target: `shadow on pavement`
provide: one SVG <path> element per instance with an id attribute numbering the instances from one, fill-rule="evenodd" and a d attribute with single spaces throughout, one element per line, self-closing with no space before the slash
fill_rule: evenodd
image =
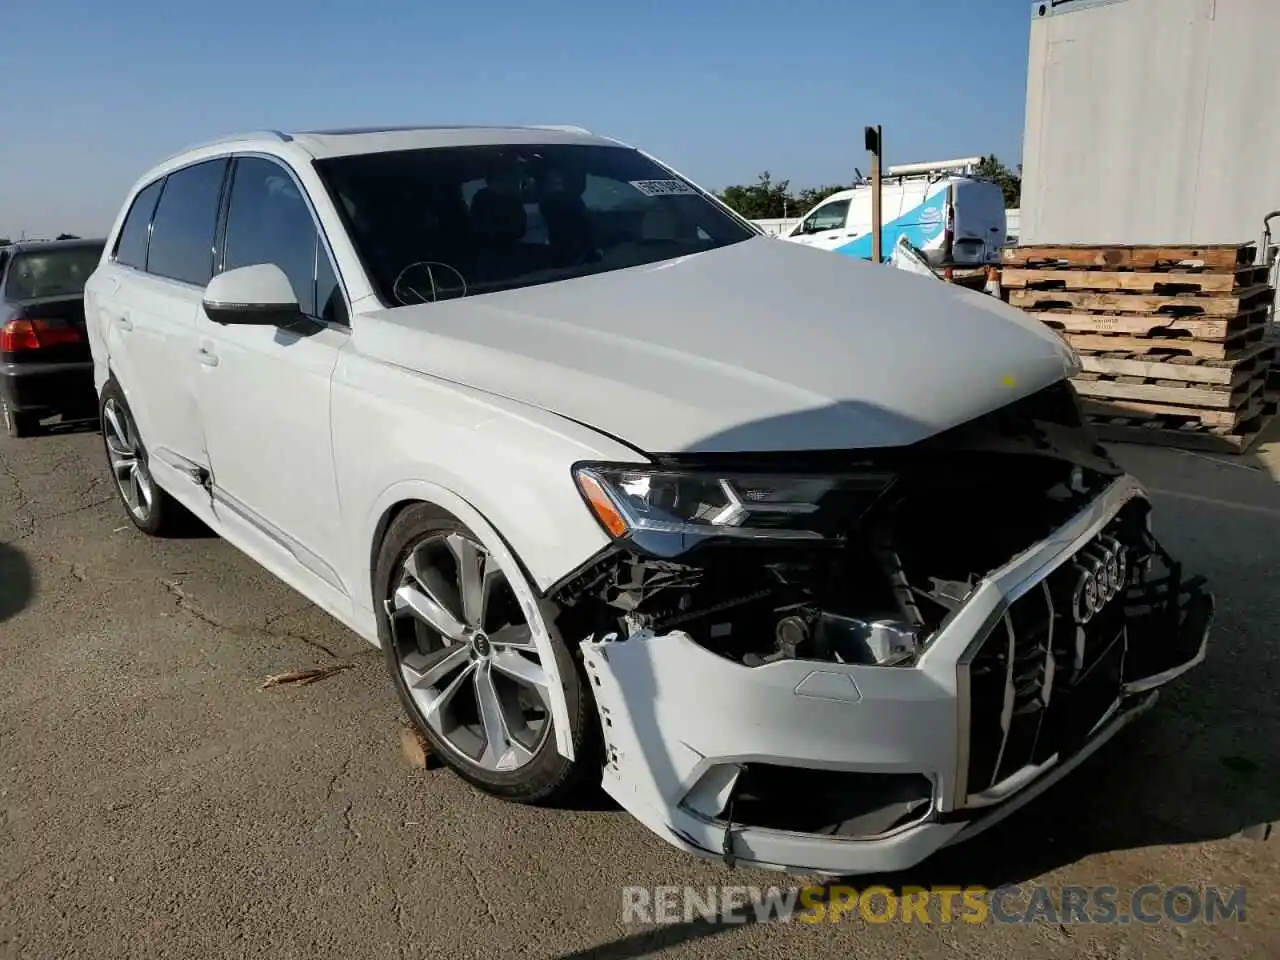
<path id="1" fill-rule="evenodd" d="M 70 417 L 64 416 L 51 423 L 45 423 L 41 429 L 41 433 L 49 435 L 62 435 L 92 432 L 96 432 L 101 428 L 97 415 L 83 417 Z"/>
<path id="2" fill-rule="evenodd" d="M 0 623 L 15 615 L 27 606 L 35 593 L 35 583 L 32 570 L 23 552 L 16 547 L 8 544 L 0 544 Z"/>
<path id="3" fill-rule="evenodd" d="M 756 923 L 749 913 L 743 921 L 719 922 L 699 918 L 689 922 L 673 924 L 630 935 L 603 945 L 588 948 L 559 956 L 555 960 L 627 960 L 650 956 L 659 952 L 698 940 L 708 939 Z M 725 883 L 733 883 L 731 878 Z"/>

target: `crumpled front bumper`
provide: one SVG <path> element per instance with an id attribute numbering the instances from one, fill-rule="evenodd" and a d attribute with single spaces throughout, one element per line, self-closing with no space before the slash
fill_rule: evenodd
<path id="1" fill-rule="evenodd" d="M 1077 673 L 1079 696 L 1073 701 L 1066 663 L 1056 665 L 1058 700 L 1053 700 L 1054 663 L 1037 665 L 1038 729 L 1052 722 L 1058 739 L 1024 743 L 1028 711 L 1021 705 L 1013 663 L 1025 658 L 1014 640 L 1020 598 L 1049 594 L 1048 579 L 1091 546 L 1126 505 L 1145 496 L 1137 481 L 1123 476 L 1064 527 L 988 576 L 944 625 L 913 667 L 879 667 L 796 660 L 747 667 L 709 652 L 681 632 L 584 642 L 584 659 L 599 709 L 607 750 L 603 787 L 652 831 L 689 852 L 734 863 L 801 872 L 844 875 L 904 869 L 946 846 L 980 832 L 1051 786 L 1155 701 L 1155 690 L 1204 659 L 1213 597 L 1195 588 L 1165 618 L 1144 620 L 1144 632 L 1163 631 L 1164 637 L 1134 636 L 1131 620 L 1096 655 L 1097 665 Z M 850 775 L 849 784 L 914 783 L 923 794 L 895 821 L 857 836 L 735 821 L 733 799 L 746 769 L 783 770 L 782 793 L 787 796 L 786 770 L 795 770 L 794 805 L 813 803 L 808 776 Z M 1000 676 L 993 712 L 989 672 L 979 677 L 976 666 L 1008 633 L 1010 648 L 1008 683 Z"/>

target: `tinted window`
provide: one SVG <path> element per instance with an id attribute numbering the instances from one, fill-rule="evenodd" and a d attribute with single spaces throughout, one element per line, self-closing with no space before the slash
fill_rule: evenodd
<path id="1" fill-rule="evenodd" d="M 154 218 L 147 262 L 147 271 L 169 278 L 203 286 L 212 276 L 214 232 L 223 177 L 227 161 L 220 159 L 199 164 L 168 174 Z"/>
<path id="2" fill-rule="evenodd" d="M 21 253 L 14 257 L 5 286 L 5 295 L 12 300 L 34 299 L 46 297 L 69 296 L 83 293 L 85 283 L 97 266 L 102 252 L 102 245 L 51 248 Z"/>
<path id="3" fill-rule="evenodd" d="M 149 224 L 164 181 L 158 181 L 142 189 L 136 196 L 117 239 L 114 254 L 118 262 L 140 269 L 145 267 Z"/>
<path id="4" fill-rule="evenodd" d="M 384 302 L 409 304 L 525 286 L 676 258 L 752 238 L 758 235 L 689 184 L 632 148 L 581 144 L 475 146 L 390 152 L 325 159 L 315 163 L 341 213 L 345 214 L 353 242 Z"/>
<path id="5" fill-rule="evenodd" d="M 259 158 L 240 158 L 236 163 L 229 203 L 223 261 L 223 270 L 270 262 L 280 267 L 289 279 L 304 314 L 346 323 L 345 309 L 333 303 L 341 303 L 342 297 L 307 203 L 293 177 L 277 163 Z"/>

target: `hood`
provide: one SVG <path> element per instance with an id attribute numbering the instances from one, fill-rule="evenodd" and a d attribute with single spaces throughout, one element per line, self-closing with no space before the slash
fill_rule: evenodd
<path id="1" fill-rule="evenodd" d="M 366 356 L 540 407 L 595 428 L 649 453 L 787 451 L 884 447 L 913 443 L 1012 402 L 1065 377 L 1073 358 L 1063 341 L 1036 321 L 991 297 L 928 278 L 763 237 L 675 260 L 507 291 L 374 312 L 356 317 L 353 346 Z"/>

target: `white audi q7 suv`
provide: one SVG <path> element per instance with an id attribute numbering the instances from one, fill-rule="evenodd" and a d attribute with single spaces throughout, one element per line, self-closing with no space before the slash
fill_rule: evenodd
<path id="1" fill-rule="evenodd" d="M 1145 494 L 1090 437 L 1069 382 L 1075 358 L 1054 332 L 989 296 L 766 238 L 707 192 L 642 151 L 571 127 L 389 129 L 246 135 L 191 149 L 154 167 L 131 190 L 84 296 L 107 458 L 126 511 L 142 531 L 158 533 L 188 511 L 383 651 L 402 704 L 441 759 L 478 788 L 521 802 L 554 802 L 592 780 L 672 845 L 724 861 L 834 875 L 903 868 L 988 826 L 1057 780 L 1154 701 L 1154 689 L 1202 660 L 1214 601 L 1199 578 L 1186 578 L 1153 537 Z"/>

